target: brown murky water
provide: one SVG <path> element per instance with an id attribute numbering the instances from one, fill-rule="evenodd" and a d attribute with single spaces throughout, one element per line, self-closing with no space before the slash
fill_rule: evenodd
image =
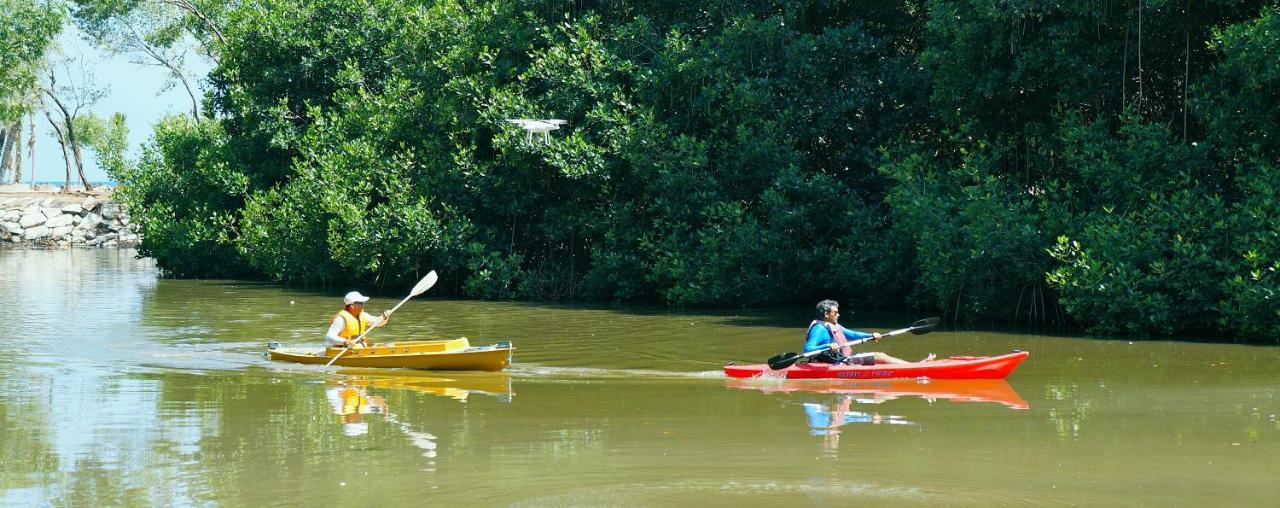
<path id="1" fill-rule="evenodd" d="M 8 339 L 0 344 L 0 505 L 91 505 L 442 504 L 542 506 L 587 505 L 1007 505 L 1272 506 L 1280 496 L 1280 348 L 1168 342 L 1135 342 L 973 332 L 944 332 L 890 339 L 875 348 L 903 358 L 1029 350 L 1033 355 L 1005 382 L 795 382 L 727 380 L 718 370 L 725 362 L 754 362 L 798 347 L 808 318 L 806 309 L 775 309 L 765 312 L 702 313 L 418 299 L 403 306 L 381 339 L 468 337 L 476 344 L 509 339 L 518 347 L 512 369 L 502 374 L 333 369 L 268 362 L 262 355 L 266 341 L 316 345 L 345 288 L 323 295 L 246 282 L 160 280 L 153 266 L 127 251 L 0 251 L 0 306 L 8 311 Z M 919 316 L 853 316 L 855 328 L 882 330 L 899 327 Z M 400 295 L 384 295 L 369 304 L 372 311 L 392 306 Z"/>

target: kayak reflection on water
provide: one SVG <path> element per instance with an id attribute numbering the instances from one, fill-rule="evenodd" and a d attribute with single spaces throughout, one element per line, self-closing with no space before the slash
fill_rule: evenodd
<path id="1" fill-rule="evenodd" d="M 438 445 L 436 435 L 418 430 L 391 411 L 384 396 L 370 394 L 371 390 L 384 391 L 401 390 L 449 398 L 464 403 L 470 394 L 482 394 L 496 397 L 500 402 L 509 403 L 513 395 L 510 377 L 505 373 L 451 373 L 451 378 L 442 378 L 414 373 L 388 375 L 379 370 L 363 369 L 343 369 L 340 378 L 327 381 L 326 396 L 333 411 L 342 425 L 344 435 L 351 437 L 363 436 L 369 432 L 369 423 L 364 416 L 370 414 L 380 414 L 388 426 L 397 430 L 407 437 L 410 445 L 422 451 L 422 456 L 428 459 L 428 471 L 434 471 Z"/>
<path id="2" fill-rule="evenodd" d="M 404 390 L 436 396 L 441 396 L 464 402 L 473 394 L 479 394 L 496 397 L 500 402 L 509 403 L 514 395 L 509 374 L 502 372 L 457 372 L 451 371 L 447 373 L 406 371 L 390 374 L 384 369 L 371 369 L 349 368 L 338 371 L 351 383 L 362 388 L 372 388 L 392 390 Z M 437 377 L 445 374 L 449 377 Z"/>
<path id="3" fill-rule="evenodd" d="M 725 385 L 735 389 L 758 391 L 768 394 L 808 393 L 836 395 L 831 404 L 803 403 L 811 435 L 824 437 L 824 449 L 830 452 L 838 448 L 840 427 L 852 423 L 903 425 L 915 425 L 915 423 L 894 415 L 883 416 L 877 412 L 851 411 L 851 403 L 868 404 L 880 404 L 903 397 L 916 397 L 930 401 L 945 400 L 956 402 L 993 402 L 1015 410 L 1026 410 L 1030 406 L 1006 381 L 998 379 L 961 380 L 898 379 L 856 380 L 838 379 L 797 380 L 758 378 L 729 378 Z"/>
<path id="4" fill-rule="evenodd" d="M 766 393 L 807 393 L 846 394 L 852 396 L 859 403 L 877 404 L 903 397 L 916 397 L 928 400 L 948 400 L 956 402 L 995 402 L 1011 409 L 1024 410 L 1029 408 L 1029 404 L 1005 381 L 996 379 L 965 380 L 893 379 L 863 380 L 778 380 L 756 379 L 728 379 L 725 386 L 737 389 L 760 391 Z"/>

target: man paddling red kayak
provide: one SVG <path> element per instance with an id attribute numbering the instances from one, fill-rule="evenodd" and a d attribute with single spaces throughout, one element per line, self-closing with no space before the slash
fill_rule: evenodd
<path id="1" fill-rule="evenodd" d="M 877 355 L 871 354 L 871 364 L 857 364 L 814 362 L 799 363 L 814 357 L 825 355 L 833 348 L 849 350 L 851 346 L 876 339 L 878 335 L 845 330 L 834 322 L 838 312 L 831 314 L 831 308 L 825 308 L 821 301 L 818 310 L 825 319 L 811 323 L 809 331 L 818 330 L 817 348 L 802 354 L 791 352 L 780 354 L 770 358 L 763 364 L 739 365 L 731 364 L 724 367 L 725 374 L 732 378 L 779 377 L 790 379 L 824 379 L 829 378 L 864 379 L 919 378 L 944 379 L 1004 379 L 1029 355 L 1024 351 L 1015 350 L 1011 353 L 991 357 L 965 356 L 954 356 L 944 359 L 934 359 L 933 354 L 921 362 L 907 362 L 888 357 L 901 363 L 877 363 Z M 935 317 L 917 321 L 908 327 L 880 334 L 881 338 L 907 334 L 920 335 L 928 333 L 938 326 L 940 319 Z M 863 338 L 855 338 L 861 333 Z M 831 357 L 837 360 L 843 357 Z"/>
<path id="2" fill-rule="evenodd" d="M 805 353 L 822 352 L 809 357 L 809 362 L 852 365 L 901 364 L 914 363 L 879 352 L 867 352 L 854 354 L 849 344 L 850 340 L 870 339 L 878 342 L 882 335 L 878 333 L 867 333 L 849 330 L 838 324 L 839 314 L 839 303 L 829 299 L 818 302 L 816 306 L 816 319 L 810 323 L 804 350 Z M 923 361 L 933 360 L 936 356 L 930 353 Z"/>

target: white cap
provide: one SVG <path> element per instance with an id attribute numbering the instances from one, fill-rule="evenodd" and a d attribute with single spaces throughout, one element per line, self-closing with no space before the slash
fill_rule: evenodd
<path id="1" fill-rule="evenodd" d="M 353 291 L 348 293 L 344 297 L 344 304 L 349 305 L 355 303 L 362 303 L 368 301 L 370 298 L 361 294 L 357 291 Z"/>

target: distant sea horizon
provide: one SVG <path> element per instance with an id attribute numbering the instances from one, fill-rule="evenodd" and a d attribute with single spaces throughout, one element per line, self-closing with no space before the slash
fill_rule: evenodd
<path id="1" fill-rule="evenodd" d="M 20 183 L 8 182 L 0 182 L 0 184 L 7 185 L 48 185 L 63 186 L 66 180 L 62 179 L 60 180 L 37 180 L 34 182 L 29 182 L 25 181 Z M 90 180 L 89 184 L 96 186 L 115 186 L 118 184 L 111 180 Z M 80 181 L 76 178 L 73 182 L 73 185 L 79 185 Z"/>

